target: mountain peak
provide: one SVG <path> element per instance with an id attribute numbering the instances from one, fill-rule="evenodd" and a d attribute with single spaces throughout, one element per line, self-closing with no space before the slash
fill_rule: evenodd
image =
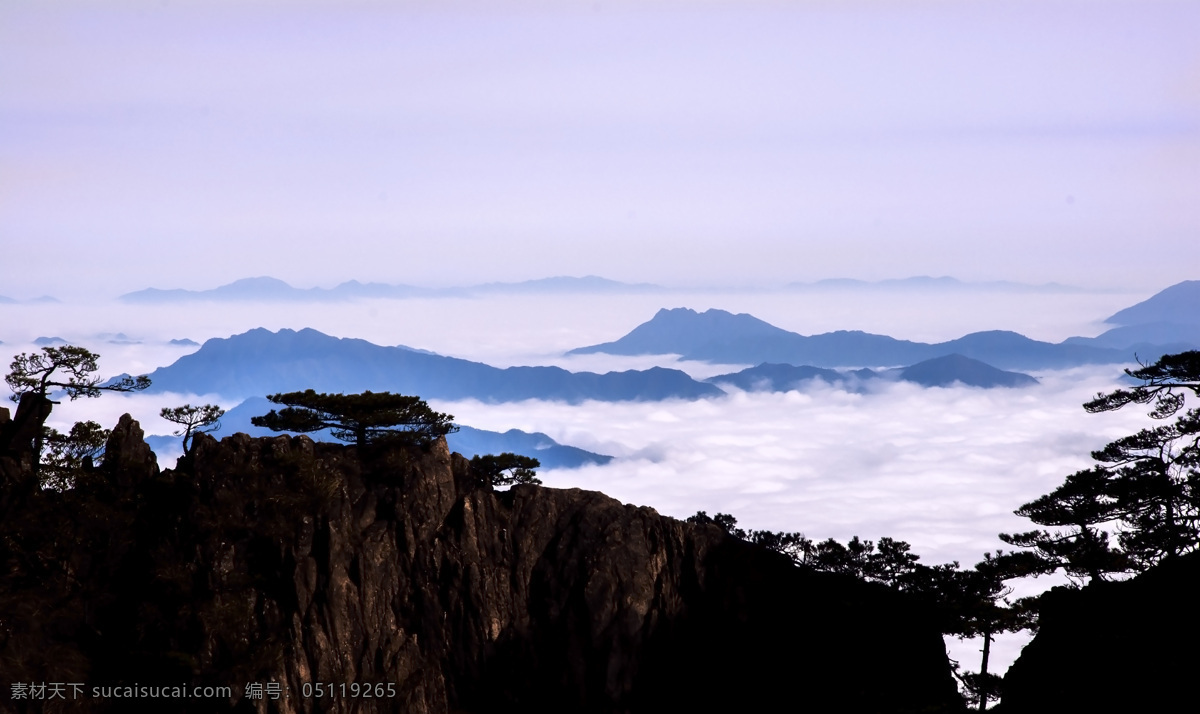
<path id="1" fill-rule="evenodd" d="M 900 379 L 929 387 L 944 387 L 959 383 L 967 386 L 988 388 L 999 387 L 1024 387 L 1038 384 L 1038 380 L 1026 374 L 1001 370 L 986 363 L 960 354 L 954 353 L 933 358 L 899 370 Z"/>
<path id="2" fill-rule="evenodd" d="M 1148 299 L 1120 311 L 1107 318 L 1104 322 L 1117 325 L 1128 325 L 1154 323 L 1171 323 L 1187 325 L 1200 324 L 1200 280 L 1190 280 L 1175 284 L 1157 293 Z"/>
<path id="3" fill-rule="evenodd" d="M 780 337 L 793 334 L 745 313 L 734 314 L 721 309 L 709 309 L 702 313 L 685 307 L 660 309 L 653 317 L 616 341 L 572 350 L 566 354 L 589 354 L 598 352 L 628 355 L 653 354 L 683 354 L 702 349 L 715 340 L 723 342 L 753 341 Z"/>

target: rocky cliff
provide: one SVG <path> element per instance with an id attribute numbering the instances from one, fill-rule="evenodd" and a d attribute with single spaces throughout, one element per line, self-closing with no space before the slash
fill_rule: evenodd
<path id="1" fill-rule="evenodd" d="M 1039 631 L 1005 676 L 1002 701 L 1004 714 L 1025 714 L 1059 712 L 1188 712 L 1197 709 L 1196 674 L 1200 669 L 1200 607 L 1200 552 L 1162 563 L 1127 582 L 1095 582 L 1079 590 L 1056 588 L 1042 597 Z"/>
<path id="2" fill-rule="evenodd" d="M 636 712 L 707 711 L 956 712 L 960 705 L 934 618 L 892 591 L 848 578 L 799 570 L 782 556 L 732 538 L 714 526 L 691 525 L 592 492 L 521 485 L 500 493 L 476 483 L 465 460 L 439 443 L 425 452 L 398 448 L 366 451 L 299 438 L 197 437 L 193 453 L 173 469 L 161 471 L 137 424 L 126 415 L 114 430 L 103 465 L 83 472 L 67 492 L 6 489 L 0 508 L 4 571 L 0 596 L 0 707 L 15 711 L 358 712 Z M 207 699 L 103 699 L 87 695 L 67 703 L 13 699 L 10 683 L 83 682 L 92 685 L 178 684 L 232 687 L 229 696 Z M 11 481 L 27 471 L 30 460 L 12 440 L 0 444 L 0 472 Z M 254 698 L 247 684 L 264 684 L 264 699 Z"/>

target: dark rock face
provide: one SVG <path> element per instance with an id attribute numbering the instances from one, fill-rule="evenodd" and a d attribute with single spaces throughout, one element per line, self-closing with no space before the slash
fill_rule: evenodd
<path id="1" fill-rule="evenodd" d="M 76 588 L 48 574 L 36 587 L 54 590 L 56 606 L 19 623 L 7 609 L 33 581 L 13 580 L 0 602 L 0 675 L 0 681 L 85 681 L 92 685 L 166 683 L 233 686 L 233 697 L 221 700 L 78 701 L 71 711 L 446 712 L 638 712 L 695 711 L 935 712 L 961 709 L 934 618 L 890 590 L 842 577 L 801 571 L 782 556 L 731 538 L 714 526 L 694 526 L 592 492 L 521 486 L 500 493 L 476 486 L 467 462 L 440 442 L 427 452 L 392 450 L 367 452 L 299 437 L 196 439 L 193 455 L 176 469 L 160 472 L 135 422 L 125 417 L 114 431 L 104 464 L 61 495 L 44 491 L 48 512 L 76 510 L 62 520 L 63 538 L 47 540 L 46 553 L 59 557 Z M 242 695 L 244 683 L 282 683 L 286 698 L 253 700 Z M 393 685 L 382 699 L 349 696 L 353 683 Z M 0 710 L 51 711 L 0 694 Z M 334 684 L 338 696 L 306 696 L 312 683 Z"/>
<path id="2" fill-rule="evenodd" d="M 1038 633 L 1005 676 L 1002 703 L 1004 714 L 1052 712 L 1192 712 L 1197 706 L 1196 674 L 1200 669 L 1200 655 L 1195 646 L 1200 640 L 1200 609 L 1196 603 L 1200 588 L 1200 553 L 1194 553 L 1162 564 L 1128 581 L 1092 583 L 1081 590 L 1055 589 L 1044 597 Z"/>

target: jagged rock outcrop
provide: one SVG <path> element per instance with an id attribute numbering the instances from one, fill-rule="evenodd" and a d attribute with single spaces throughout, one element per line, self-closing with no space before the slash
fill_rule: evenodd
<path id="1" fill-rule="evenodd" d="M 52 403 L 46 398 L 33 392 L 26 392 L 20 397 L 15 416 L 11 416 L 8 408 L 0 407 L 0 499 L 7 500 L 24 498 L 35 489 L 36 478 L 33 473 L 33 442 L 51 411 Z"/>
<path id="2" fill-rule="evenodd" d="M 1200 551 L 1160 564 L 1130 580 L 1119 582 L 1094 582 L 1079 590 L 1057 587 L 1042 597 L 1039 630 L 1004 678 L 1002 705 L 1005 714 L 1028 714 L 1058 712 L 1182 712 L 1196 709 L 1196 674 L 1200 669 L 1200 606 Z"/>
<path id="3" fill-rule="evenodd" d="M 124 416 L 114 431 L 103 463 L 63 493 L 44 492 L 47 514 L 38 546 L 43 578 L 14 579 L 0 600 L 0 681 L 85 681 L 92 684 L 173 682 L 233 687 L 233 696 L 223 700 L 85 701 L 70 711 L 449 712 L 615 712 L 796 710 L 842 712 L 956 712 L 960 706 L 934 617 L 887 588 L 796 568 L 785 557 L 732 538 L 714 526 L 691 525 L 592 492 L 521 486 L 500 493 L 477 484 L 466 461 L 439 442 L 426 451 L 397 448 L 364 451 L 302 438 L 196 437 L 192 454 L 174 469 L 160 471 L 135 422 Z M 245 697 L 243 684 L 278 682 L 287 696 L 276 700 Z M 47 607 L 14 619 L 14 586 Z M 350 696 L 353 684 L 382 684 L 380 699 Z M 21 711 L 42 711 L 40 704 L 12 701 L 0 691 L 0 702 Z M 312 684 L 334 685 L 336 696 L 315 697 Z M 11 562 L 14 539 L 3 545 Z"/>

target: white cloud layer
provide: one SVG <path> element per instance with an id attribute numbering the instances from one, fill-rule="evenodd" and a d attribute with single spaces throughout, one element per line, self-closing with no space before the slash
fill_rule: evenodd
<path id="1" fill-rule="evenodd" d="M 491 406 L 476 402 L 436 403 L 436 407 L 482 429 L 515 428 L 543 431 L 561 442 L 619 456 L 609 465 L 543 472 L 546 485 L 597 490 L 628 503 L 650 505 L 666 515 L 682 518 L 699 511 L 733 513 L 746 528 L 801 531 L 813 539 L 888 536 L 908 541 L 927 564 L 957 560 L 967 568 L 1004 545 L 996 534 L 1032 529 L 1033 524 L 1012 514 L 1015 508 L 1055 488 L 1067 474 L 1090 465 L 1089 451 L 1145 425 L 1149 418 L 1135 410 L 1088 416 L 1080 406 L 1097 391 L 1114 388 L 1114 368 L 1098 368 L 1041 375 L 1043 386 L 1023 390 L 927 389 L 905 383 L 889 384 L 872 394 L 851 394 L 819 385 L 807 392 L 736 394 L 724 399 L 685 402 L 565 405 L 532 402 Z M 1002 673 L 1027 639 L 1026 634 L 1003 637 L 994 650 L 992 668 Z M 951 653 L 968 667 L 978 667 L 978 643 L 950 641 Z M 1018 595 L 1031 594 L 1061 581 L 1046 578 L 1016 584 Z"/>

